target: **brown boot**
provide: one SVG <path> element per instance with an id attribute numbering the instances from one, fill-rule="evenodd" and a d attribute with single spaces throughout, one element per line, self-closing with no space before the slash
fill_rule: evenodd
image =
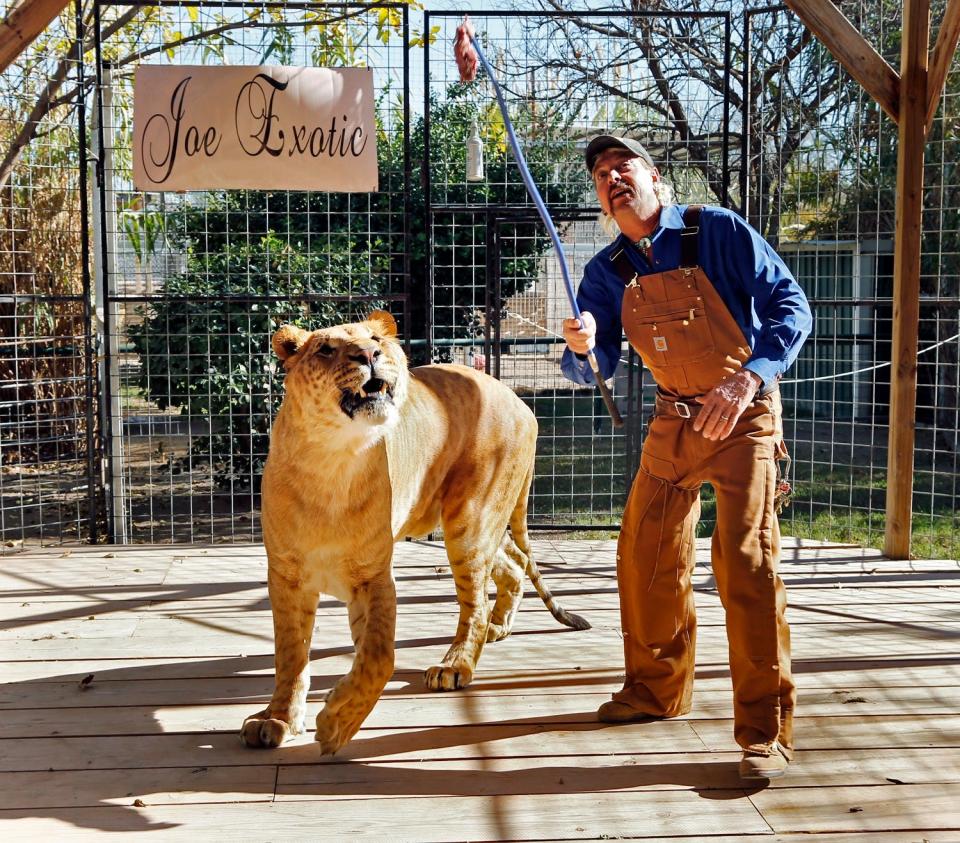
<path id="1" fill-rule="evenodd" d="M 743 779 L 769 779 L 781 777 L 785 774 L 790 761 L 782 748 L 774 741 L 769 744 L 755 747 L 744 751 L 739 766 L 739 776 Z"/>
<path id="2" fill-rule="evenodd" d="M 597 711 L 597 719 L 602 722 L 611 723 L 644 722 L 650 722 L 664 718 L 637 710 L 625 703 L 614 700 L 610 700 L 602 704 Z"/>

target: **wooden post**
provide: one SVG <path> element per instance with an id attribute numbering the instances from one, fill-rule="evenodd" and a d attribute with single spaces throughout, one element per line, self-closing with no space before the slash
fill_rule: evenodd
<path id="1" fill-rule="evenodd" d="M 830 0 L 785 0 L 786 4 L 835 57 L 853 78 L 857 80 L 895 122 L 901 114 L 899 105 L 900 80 L 896 72 L 864 38 L 838 7 Z"/>
<path id="2" fill-rule="evenodd" d="M 896 213 L 891 391 L 888 457 L 888 478 L 884 554 L 892 559 L 907 559 L 910 554 L 915 432 L 923 175 L 927 106 L 928 47 L 930 27 L 929 0 L 908 0 L 904 3 L 900 78 L 898 167 L 896 187 Z"/>
<path id="3" fill-rule="evenodd" d="M 927 100 L 926 131 L 929 132 L 940 100 L 942 91 L 960 38 L 960 0 L 948 0 L 939 30 L 936 44 L 930 56 L 927 90 Z"/>
<path id="4" fill-rule="evenodd" d="M 13 61 L 36 37 L 42 33 L 67 4 L 67 0 L 24 0 L 10 12 L 0 26 L 0 72 L 6 69 Z"/>

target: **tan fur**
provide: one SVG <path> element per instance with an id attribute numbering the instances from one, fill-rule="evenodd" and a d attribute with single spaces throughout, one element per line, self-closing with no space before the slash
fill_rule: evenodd
<path id="1" fill-rule="evenodd" d="M 347 603 L 356 654 L 352 668 L 331 690 L 317 719 L 316 737 L 325 752 L 335 752 L 354 735 L 378 699 L 393 671 L 396 598 L 391 562 L 394 542 L 408 536 L 423 536 L 441 524 L 461 610 L 455 637 L 442 663 L 425 671 L 426 686 L 434 690 L 459 689 L 470 682 L 485 641 L 507 637 L 518 607 L 525 570 L 555 617 L 574 628 L 588 628 L 586 621 L 561 609 L 550 595 L 530 556 L 526 524 L 526 503 L 532 475 L 537 429 L 535 417 L 511 391 L 492 378 L 462 366 L 434 365 L 408 371 L 392 316 L 377 311 L 366 321 L 309 333 L 288 325 L 277 331 L 272 344 L 287 369 L 284 401 L 275 422 L 263 482 L 262 520 L 269 565 L 268 583 L 275 628 L 276 686 L 269 708 L 245 720 L 240 737 L 250 746 L 274 746 L 303 731 L 309 676 L 309 646 L 321 591 Z M 491 580 L 498 594 L 490 612 L 487 594 Z M 365 385 L 373 397 L 361 403 Z"/>

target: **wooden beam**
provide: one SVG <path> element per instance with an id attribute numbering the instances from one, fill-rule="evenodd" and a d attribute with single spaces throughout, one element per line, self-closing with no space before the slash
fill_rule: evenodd
<path id="1" fill-rule="evenodd" d="M 905 0 L 902 31 L 900 110 L 896 194 L 896 229 L 895 234 L 891 395 L 888 447 L 888 478 L 884 553 L 891 558 L 906 559 L 910 554 L 915 434 L 922 208 L 923 204 L 923 172 L 927 106 L 928 50 L 930 25 L 929 0 Z"/>
<path id="2" fill-rule="evenodd" d="M 67 4 L 67 0 L 24 0 L 16 8 L 11 11 L 0 25 L 0 72 L 4 71 L 37 36 L 41 34 Z"/>
<path id="3" fill-rule="evenodd" d="M 940 100 L 942 91 L 960 38 L 960 0 L 948 0 L 940 26 L 936 43 L 930 58 L 927 91 L 926 131 L 929 132 Z"/>
<path id="4" fill-rule="evenodd" d="M 896 72 L 830 0 L 785 0 L 786 4 L 830 51 L 852 77 L 856 79 L 894 121 L 899 119 L 900 78 Z"/>

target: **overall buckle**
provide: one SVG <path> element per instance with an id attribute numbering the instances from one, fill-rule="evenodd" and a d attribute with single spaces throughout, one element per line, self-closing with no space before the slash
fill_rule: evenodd
<path id="1" fill-rule="evenodd" d="M 677 401 L 672 404 L 676 411 L 678 416 L 685 419 L 691 418 L 691 412 L 689 407 L 686 403 Z"/>

